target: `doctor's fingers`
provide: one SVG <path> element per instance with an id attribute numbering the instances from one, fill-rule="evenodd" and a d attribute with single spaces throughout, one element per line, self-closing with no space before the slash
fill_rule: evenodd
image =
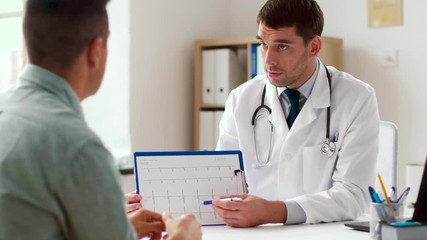
<path id="1" fill-rule="evenodd" d="M 239 212 L 238 210 L 234 210 L 226 209 L 213 205 L 212 206 L 214 210 L 223 220 L 228 219 L 238 218 Z"/>
<path id="2" fill-rule="evenodd" d="M 226 224 L 231 227 L 250 227 L 256 225 L 252 223 L 253 221 L 252 219 L 242 212 L 240 211 L 223 211 L 221 217 Z"/>
<path id="3" fill-rule="evenodd" d="M 217 199 L 212 202 L 213 206 L 215 206 L 219 207 L 223 209 L 230 210 L 239 210 L 242 208 L 247 204 L 242 201 L 223 201 L 219 199 Z"/>
<path id="4" fill-rule="evenodd" d="M 251 227 L 256 226 L 262 223 L 259 218 L 259 216 L 252 216 L 250 212 L 244 211 L 223 211 L 221 217 L 226 224 L 232 227 Z"/>
<path id="5" fill-rule="evenodd" d="M 244 199 L 248 197 L 248 194 L 243 193 L 241 194 L 237 194 L 225 195 L 221 195 L 220 194 L 219 199 L 228 198 L 240 197 L 240 198 Z"/>

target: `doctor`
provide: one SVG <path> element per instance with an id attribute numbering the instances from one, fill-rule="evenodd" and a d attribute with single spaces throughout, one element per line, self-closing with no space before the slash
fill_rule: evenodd
<path id="1" fill-rule="evenodd" d="M 244 164 L 249 194 L 235 195 L 243 199 L 239 202 L 227 202 L 215 200 L 213 207 L 228 225 L 236 227 L 248 227 L 266 223 L 283 223 L 287 224 L 327 222 L 354 219 L 361 215 L 366 209 L 369 201 L 368 186 L 373 185 L 378 148 L 379 118 L 375 94 L 372 87 L 348 74 L 331 67 L 326 67 L 317 57 L 322 45 L 323 14 L 315 0 L 268 0 L 257 15 L 258 37 L 261 43 L 266 73 L 246 82 L 231 92 L 225 106 L 225 112 L 220 123 L 220 134 L 217 149 L 222 150 L 239 149 L 243 152 Z"/>

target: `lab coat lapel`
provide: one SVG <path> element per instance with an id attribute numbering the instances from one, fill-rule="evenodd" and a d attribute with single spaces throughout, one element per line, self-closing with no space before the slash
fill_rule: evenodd
<path id="1" fill-rule="evenodd" d="M 288 138 L 295 134 L 303 130 L 308 125 L 319 117 L 322 109 L 325 109 L 330 106 L 330 91 L 326 71 L 323 64 L 321 62 L 320 66 L 319 73 L 310 95 L 300 112 L 289 133 Z"/>
<path id="2" fill-rule="evenodd" d="M 267 82 L 266 96 L 268 105 L 271 106 L 272 110 L 271 119 L 270 119 L 274 127 L 275 137 L 277 133 L 281 133 L 280 135 L 285 137 L 288 133 L 289 129 L 287 125 L 286 121 L 280 101 L 277 95 L 277 91 L 276 87 L 269 83 L 268 79 Z"/>

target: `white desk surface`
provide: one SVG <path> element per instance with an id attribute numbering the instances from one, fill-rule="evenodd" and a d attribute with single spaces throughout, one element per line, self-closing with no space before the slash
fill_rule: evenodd
<path id="1" fill-rule="evenodd" d="M 369 240 L 370 236 L 369 232 L 365 232 L 354 230 L 345 226 L 344 227 L 344 222 L 335 222 L 333 223 L 309 224 L 290 225 L 276 224 L 269 224 L 251 228 L 233 228 L 226 226 L 208 226 L 202 227 L 203 240 L 238 240 L 242 239 L 247 240 L 265 240 L 300 240 L 335 240 L 333 239 L 342 240 L 362 240 L 364 239 Z"/>
<path id="2" fill-rule="evenodd" d="M 252 228 L 233 228 L 226 226 L 206 226 L 202 227 L 203 240 L 283 240 L 361 240 L 371 240 L 369 232 L 358 231 L 345 226 L 344 225 L 345 221 L 343 222 L 324 223 L 316 224 L 302 224 L 294 225 L 272 224 L 267 224 Z M 411 217 L 413 212 L 413 208 L 404 208 L 404 217 Z M 353 221 L 369 221 L 371 215 L 365 214 Z"/>

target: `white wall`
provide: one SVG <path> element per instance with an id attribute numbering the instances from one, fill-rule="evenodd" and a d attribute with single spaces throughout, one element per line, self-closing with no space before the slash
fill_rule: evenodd
<path id="1" fill-rule="evenodd" d="M 229 25 L 230 31 L 230 36 L 233 37 L 249 37 L 247 36 L 256 37 L 257 35 L 257 28 L 256 17 L 259 11 L 266 1 L 266 0 L 233 0 L 229 2 L 230 26 Z"/>
<path id="2" fill-rule="evenodd" d="M 109 18 L 110 36 L 108 40 L 108 57 L 105 75 L 101 87 L 96 95 L 85 100 L 82 104 L 86 120 L 91 128 L 96 132 L 111 151 L 115 158 L 119 160 L 124 157 L 130 161 L 128 157 L 131 153 L 130 125 L 129 121 L 130 115 L 129 103 L 130 67 L 130 19 L 129 15 L 130 7 L 130 0 L 121 0 L 119 1 L 111 1 L 107 7 Z M 124 165 L 129 161 L 119 161 Z"/>
<path id="3" fill-rule="evenodd" d="M 162 0 L 131 0 L 131 7 L 131 98 L 131 127 L 132 147 L 133 151 L 154 150 L 188 150 L 192 148 L 193 112 L 193 58 L 194 40 L 202 38 L 222 38 L 228 36 L 229 17 L 227 6 L 228 0 L 182 0 L 178 1 Z"/>
<path id="4" fill-rule="evenodd" d="M 381 119 L 394 122 L 397 126 L 399 131 L 398 175 L 399 189 L 403 189 L 405 182 L 405 164 L 411 162 L 424 162 L 427 152 L 427 102 L 427 73 L 425 69 L 425 57 L 427 53 L 424 41 L 427 37 L 423 23 L 427 22 L 427 17 L 424 10 L 427 9 L 427 2 L 422 0 L 403 1 L 403 25 L 399 26 L 376 28 L 369 28 L 367 20 L 367 1 L 353 0 L 342 1 L 336 0 L 318 0 L 319 4 L 325 13 L 325 35 L 337 36 L 344 38 L 344 67 L 346 71 L 367 82 L 375 88 L 378 100 Z M 397 67 L 391 68 L 381 67 L 383 51 L 397 51 L 398 61 Z"/>
<path id="5" fill-rule="evenodd" d="M 131 0 L 131 50 L 131 108 L 132 150 L 170 150 L 191 148 L 192 139 L 193 63 L 193 40 L 201 38 L 242 37 L 255 36 L 257 28 L 255 20 L 259 9 L 266 0 L 202 0 L 164 1 Z M 402 189 L 405 177 L 404 165 L 408 162 L 422 161 L 426 158 L 427 134 L 427 73 L 424 69 L 425 60 L 422 58 L 427 55 L 427 49 L 423 43 L 427 34 L 423 27 L 423 23 L 427 22 L 427 15 L 423 14 L 427 6 L 427 1 L 421 0 L 403 1 L 403 26 L 378 28 L 367 28 L 367 1 L 353 0 L 317 0 L 325 15 L 324 35 L 339 37 L 344 39 L 344 70 L 375 87 L 379 104 L 381 119 L 395 122 L 399 129 L 399 153 L 398 174 L 399 188 Z M 398 50 L 398 65 L 394 68 L 381 68 L 382 51 Z"/>

